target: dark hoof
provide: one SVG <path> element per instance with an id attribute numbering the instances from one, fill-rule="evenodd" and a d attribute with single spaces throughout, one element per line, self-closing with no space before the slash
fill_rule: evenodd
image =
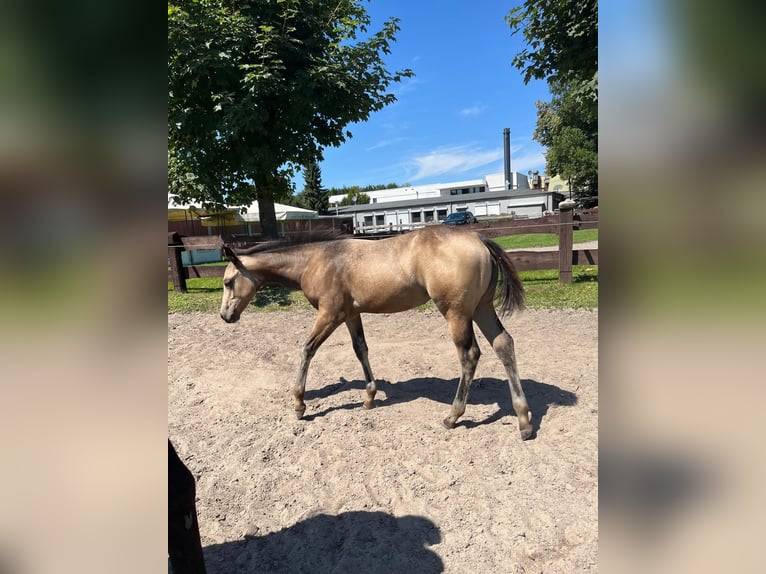
<path id="1" fill-rule="evenodd" d="M 521 439 L 524 441 L 529 439 L 531 438 L 533 434 L 533 430 L 532 426 L 529 426 L 529 427 L 521 429 L 520 430 Z"/>
<path id="2" fill-rule="evenodd" d="M 443 423 L 444 427 L 450 430 L 454 429 L 456 423 L 448 418 L 444 418 Z"/>
<path id="3" fill-rule="evenodd" d="M 302 419 L 306 409 L 305 408 L 301 410 L 295 410 L 294 412 L 297 420 L 301 420 Z"/>

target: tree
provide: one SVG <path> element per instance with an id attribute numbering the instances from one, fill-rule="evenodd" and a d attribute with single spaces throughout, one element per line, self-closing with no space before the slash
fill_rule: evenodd
<path id="1" fill-rule="evenodd" d="M 597 149 L 598 125 L 598 13 L 596 0 L 527 0 L 524 4 L 513 9 L 506 18 L 514 34 L 521 32 L 528 46 L 514 57 L 513 65 L 524 72 L 524 83 L 534 78 L 547 80 L 552 96 L 551 102 L 537 102 L 538 117 L 533 138 L 546 147 L 546 171 L 550 174 L 558 174 L 569 180 L 580 203 L 593 203 L 587 200 L 598 195 L 598 153 Z"/>
<path id="2" fill-rule="evenodd" d="M 412 185 L 408 182 L 402 185 L 394 182 L 386 184 L 375 184 L 363 186 L 351 186 L 333 187 L 328 190 L 329 195 L 336 195 L 347 194 L 351 191 L 359 191 L 363 192 L 397 188 L 402 187 L 407 187 Z"/>
<path id="3" fill-rule="evenodd" d="M 305 185 L 301 195 L 304 206 L 308 209 L 314 210 L 320 213 L 326 212 L 329 208 L 328 191 L 322 187 L 321 178 L 321 170 L 318 163 L 315 161 L 309 164 L 304 170 L 304 175 Z"/>
<path id="4" fill-rule="evenodd" d="M 553 96 L 550 102 L 537 102 L 538 115 L 536 127 L 533 138 L 546 147 L 546 169 L 549 173 L 558 174 L 570 182 L 570 189 L 574 189 L 575 197 L 581 205 L 593 203 L 590 199 L 598 195 L 598 175 L 597 116 L 589 103 L 578 97 L 569 87 L 553 83 L 551 89 Z"/>
<path id="5" fill-rule="evenodd" d="M 168 138 L 169 191 L 184 201 L 196 201 L 207 207 L 246 206 L 258 199 L 264 236 L 276 236 L 275 199 L 288 199 L 291 190 L 290 177 L 298 166 L 321 160 L 325 146 L 338 146 L 352 135 L 346 128 L 350 123 L 366 121 L 370 114 L 397 100 L 388 90 L 390 85 L 412 75 L 411 69 L 390 73 L 381 58 L 387 54 L 399 28 L 397 19 L 388 19 L 379 31 L 369 34 L 370 19 L 361 0 L 169 0 L 168 7 L 169 73 Z"/>
<path id="6" fill-rule="evenodd" d="M 512 9 L 506 18 L 514 34 L 521 32 L 530 49 L 525 48 L 515 56 L 512 62 L 515 67 L 523 71 L 525 84 L 534 78 L 571 86 L 574 96 L 584 97 L 592 103 L 598 100 L 598 0 L 526 0 L 523 4 Z"/>
<path id="7" fill-rule="evenodd" d="M 371 200 L 369 195 L 361 191 L 361 188 L 354 186 L 348 189 L 349 190 L 346 196 L 341 200 L 340 205 L 343 206 L 354 205 L 369 204 Z"/>

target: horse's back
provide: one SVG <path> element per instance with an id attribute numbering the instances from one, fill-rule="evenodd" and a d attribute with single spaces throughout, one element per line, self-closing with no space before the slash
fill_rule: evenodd
<path id="1" fill-rule="evenodd" d="M 346 305 L 356 312 L 387 313 L 407 310 L 432 299 L 440 306 L 448 301 L 450 306 L 459 306 L 471 314 L 490 285 L 493 270 L 491 256 L 478 234 L 443 226 L 430 226 L 417 231 L 382 240 L 347 239 L 321 247 L 309 273 L 304 274 L 304 292 L 318 300 L 325 294 L 342 295 Z"/>
<path id="2" fill-rule="evenodd" d="M 355 312 L 364 313 L 390 313 L 403 311 L 424 303 L 429 300 L 429 296 L 425 289 L 402 264 L 408 255 L 411 233 L 386 239 L 378 240 L 351 239 L 339 241 L 320 265 L 324 267 L 329 265 L 329 272 L 322 274 L 326 278 L 331 277 L 331 286 L 327 285 L 326 290 L 331 290 L 336 294 L 342 294 L 347 305 L 351 305 Z"/>

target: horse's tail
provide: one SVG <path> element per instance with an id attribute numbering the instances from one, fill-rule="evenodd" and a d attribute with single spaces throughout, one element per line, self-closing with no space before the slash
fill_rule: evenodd
<path id="1" fill-rule="evenodd" d="M 525 296 L 524 289 L 515 266 L 508 255 L 498 244 L 491 240 L 482 237 L 482 241 L 489 251 L 496 266 L 500 280 L 500 289 L 496 296 L 501 315 L 523 309 L 525 304 Z"/>

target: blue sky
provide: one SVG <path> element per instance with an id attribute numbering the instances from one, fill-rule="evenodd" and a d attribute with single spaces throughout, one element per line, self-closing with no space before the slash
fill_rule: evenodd
<path id="1" fill-rule="evenodd" d="M 536 119 L 535 101 L 550 99 L 546 82 L 533 80 L 525 85 L 520 71 L 510 65 L 514 55 L 525 47 L 519 35 L 512 36 L 504 18 L 516 3 L 491 0 L 425 2 L 421 0 L 372 0 L 366 5 L 373 20 L 372 31 L 377 31 L 388 17 L 399 17 L 401 29 L 386 61 L 390 71 L 412 68 L 416 76 L 393 86 L 398 102 L 372 114 L 367 122 L 348 126 L 354 136 L 338 148 L 327 148 L 321 166 L 323 187 L 399 183 L 422 184 L 479 178 L 503 170 L 503 128 L 511 128 L 512 168 L 523 173 L 532 168 L 544 172 L 544 148 L 531 139 Z M 296 193 L 303 188 L 303 178 L 296 178 Z"/>

